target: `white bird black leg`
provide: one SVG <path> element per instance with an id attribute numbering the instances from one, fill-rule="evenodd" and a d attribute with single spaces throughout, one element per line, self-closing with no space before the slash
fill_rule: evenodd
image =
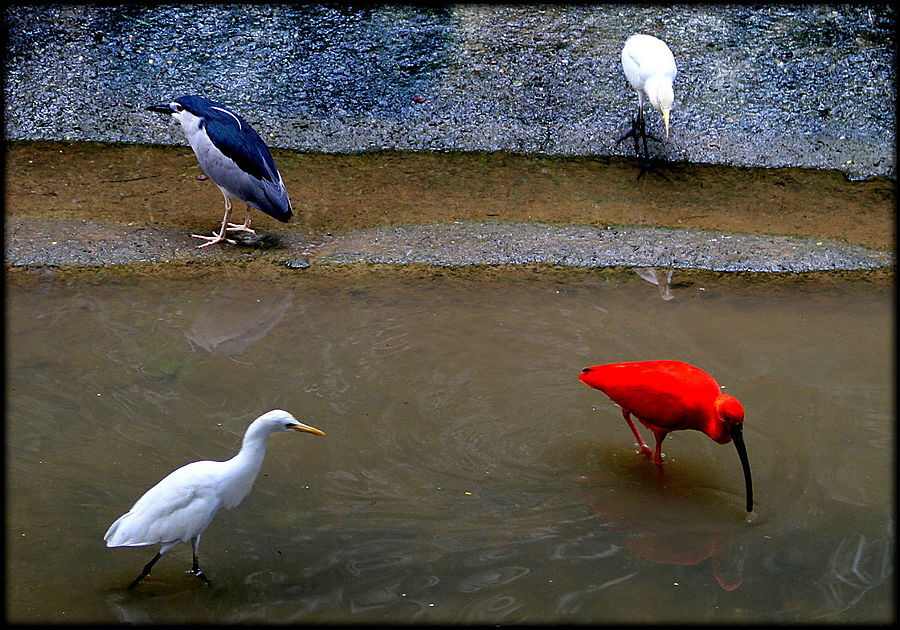
<path id="1" fill-rule="evenodd" d="M 668 180 L 666 176 L 655 168 L 650 158 L 647 140 L 649 138 L 661 142 L 661 139 L 654 136 L 646 132 L 645 119 L 643 112 L 643 106 L 639 106 L 637 117 L 631 120 L 631 129 L 616 142 L 617 145 L 627 138 L 632 137 L 634 141 L 635 148 L 635 152 L 640 159 L 641 165 L 640 171 L 638 177 L 639 180 L 646 172 L 651 171 Z M 641 141 L 643 145 L 643 154 L 641 151 Z"/>
<path id="2" fill-rule="evenodd" d="M 191 539 L 193 551 L 193 562 L 191 572 L 203 581 L 208 586 L 212 586 L 209 580 L 203 573 L 199 566 L 198 553 L 198 549 L 200 536 Z"/>
<path id="3" fill-rule="evenodd" d="M 251 220 L 251 206 L 247 205 L 247 212 L 245 220 L 243 224 L 228 223 L 227 231 L 244 231 L 255 235 L 255 231 L 249 227 Z"/>
<path id="4" fill-rule="evenodd" d="M 157 553 L 143 568 L 141 574 L 128 586 L 129 590 L 134 588 L 142 579 L 149 575 L 154 564 L 160 559 L 162 555 L 161 553 Z"/>
<path id="5" fill-rule="evenodd" d="M 213 236 L 207 236 L 195 234 L 191 234 L 192 237 L 208 241 L 197 247 L 200 248 L 215 244 L 224 240 L 225 241 L 231 244 L 235 244 L 235 241 L 225 237 L 226 229 L 228 224 L 228 220 L 232 207 L 231 202 L 226 195 L 225 200 L 226 205 L 225 212 L 221 228 L 219 233 L 213 232 Z"/>
<path id="6" fill-rule="evenodd" d="M 661 139 L 646 132 L 645 117 L 643 113 L 643 108 L 639 107 L 637 116 L 631 119 L 631 129 L 625 134 L 617 140 L 616 145 L 617 145 L 627 138 L 633 138 L 635 146 L 635 153 L 645 159 L 649 159 L 649 151 L 647 141 L 648 138 L 661 142 Z M 641 142 L 643 145 L 643 155 L 641 152 Z"/>
<path id="7" fill-rule="evenodd" d="M 640 151 L 639 138 L 644 137 L 645 155 L 647 151 L 645 134 L 645 132 L 642 107 L 639 107 L 637 117 L 633 117 L 631 120 L 631 129 L 617 140 L 616 145 L 620 144 L 624 140 L 629 137 L 633 138 L 635 147 L 635 153 L 640 156 Z"/>
<path id="8" fill-rule="evenodd" d="M 645 159 L 649 159 L 649 151 L 648 147 L 647 142 L 648 135 L 646 131 L 645 120 L 643 113 L 643 108 L 639 113 L 639 132 L 643 142 L 644 156 Z"/>
<path id="9" fill-rule="evenodd" d="M 647 132 L 646 133 L 645 120 L 645 116 L 643 115 L 643 111 L 641 111 L 640 120 L 639 122 L 640 126 L 640 133 L 643 138 L 644 151 L 646 156 L 649 157 L 649 154 L 647 144 L 647 140 L 648 138 L 657 142 L 663 143 L 663 139 L 656 136 Z"/>

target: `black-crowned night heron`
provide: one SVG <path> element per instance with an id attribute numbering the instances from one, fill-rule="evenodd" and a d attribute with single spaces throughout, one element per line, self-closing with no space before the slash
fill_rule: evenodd
<path id="1" fill-rule="evenodd" d="M 292 215 L 292 207 L 281 176 L 266 145 L 257 133 L 245 120 L 222 104 L 195 95 L 185 95 L 167 104 L 147 106 L 148 110 L 168 114 L 180 123 L 204 173 L 219 187 L 225 199 L 225 213 L 220 231 L 210 236 L 194 234 L 190 236 L 207 241 L 200 248 L 224 241 L 234 244 L 234 240 L 226 238 L 226 231 L 242 231 L 254 233 L 250 226 L 250 207 L 255 208 L 282 222 L 288 222 Z M 247 203 L 247 215 L 243 224 L 228 223 L 233 199 Z"/>
<path id="2" fill-rule="evenodd" d="M 653 36 L 642 34 L 634 34 L 627 39 L 621 54 L 623 71 L 631 87 L 637 92 L 639 103 L 637 119 L 632 123 L 632 130 L 618 141 L 630 136 L 634 136 L 636 152 L 638 150 L 638 136 L 642 136 L 645 156 L 647 152 L 646 133 L 643 108 L 645 98 L 663 116 L 666 136 L 669 136 L 669 117 L 674 98 L 673 84 L 677 71 L 674 55 L 665 42 Z"/>

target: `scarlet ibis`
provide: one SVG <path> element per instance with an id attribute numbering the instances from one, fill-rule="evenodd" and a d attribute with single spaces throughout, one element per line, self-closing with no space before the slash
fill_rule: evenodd
<path id="1" fill-rule="evenodd" d="M 644 361 L 613 363 L 584 368 L 579 377 L 582 382 L 591 387 L 602 391 L 619 406 L 625 419 L 640 445 L 642 454 L 649 456 L 651 451 L 641 437 L 630 416 L 634 415 L 645 427 L 652 431 L 656 439 L 654 458 L 657 467 L 662 467 L 661 444 L 670 431 L 690 429 L 701 431 L 720 444 L 734 443 L 740 459 L 745 479 L 747 512 L 752 512 L 753 503 L 751 473 L 742 431 L 744 412 L 742 405 L 735 397 L 723 393 L 715 379 L 704 371 L 685 362 L 673 360 Z"/>

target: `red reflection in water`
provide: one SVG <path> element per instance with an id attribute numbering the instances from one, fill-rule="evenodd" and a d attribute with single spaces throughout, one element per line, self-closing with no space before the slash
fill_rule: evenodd
<path id="1" fill-rule="evenodd" d="M 601 494 L 598 490 L 587 490 L 586 495 L 591 510 L 613 525 L 612 531 L 619 531 L 625 533 L 627 547 L 649 561 L 660 564 L 690 566 L 712 559 L 714 577 L 724 591 L 733 591 L 743 584 L 744 553 L 742 548 L 735 543 L 733 534 L 714 530 L 701 524 L 689 523 L 679 523 L 672 519 L 684 514 L 683 509 L 673 513 L 671 502 L 648 495 L 623 497 L 623 492 Z"/>

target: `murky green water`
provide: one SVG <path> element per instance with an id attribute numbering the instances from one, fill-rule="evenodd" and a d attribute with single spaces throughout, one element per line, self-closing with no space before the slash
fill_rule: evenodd
<path id="1" fill-rule="evenodd" d="M 674 300 L 661 300 L 657 288 L 634 276 L 538 274 L 530 278 L 323 274 L 259 284 L 242 271 L 222 270 L 188 281 L 128 280 L 13 282 L 7 288 L 6 471 L 7 614 L 10 621 L 68 622 L 713 622 L 888 621 L 894 617 L 894 317 L 891 290 L 830 285 L 826 288 L 690 281 L 673 287 Z M 201 562 L 213 588 L 188 575 L 190 546 L 170 551 L 137 589 L 125 590 L 155 549 L 106 549 L 102 533 L 142 492 L 174 468 L 195 459 L 231 457 L 249 420 L 277 406 L 326 431 L 327 437 L 276 433 L 255 488 L 239 507 L 219 514 L 200 543 Z M 748 518 L 743 509 L 743 481 L 736 452 L 693 431 L 669 435 L 665 477 L 639 456 L 616 406 L 577 380 L 582 367 L 605 361 L 681 358 L 710 371 L 747 409 L 745 435 L 754 477 L 756 512 Z"/>

